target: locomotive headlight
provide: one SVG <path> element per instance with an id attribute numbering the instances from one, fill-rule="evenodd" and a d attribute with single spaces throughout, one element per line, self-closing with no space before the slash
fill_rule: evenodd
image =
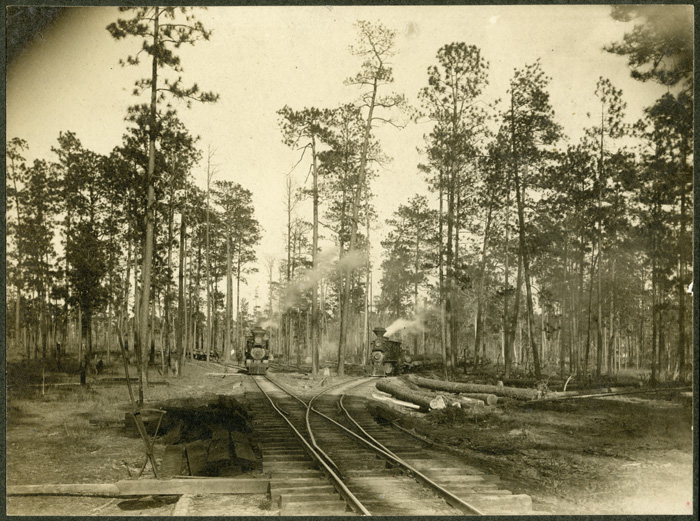
<path id="1" fill-rule="evenodd" d="M 262 342 L 262 337 L 260 336 L 255 336 L 255 343 L 257 344 L 261 344 Z"/>

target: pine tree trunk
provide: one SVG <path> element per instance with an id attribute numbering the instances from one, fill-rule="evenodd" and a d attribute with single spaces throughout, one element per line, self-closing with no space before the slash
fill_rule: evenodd
<path id="1" fill-rule="evenodd" d="M 588 320 L 587 335 L 585 355 L 584 366 L 584 376 L 588 375 L 589 360 L 590 352 L 591 321 L 592 317 L 592 303 L 593 281 L 596 263 L 599 257 L 599 251 L 597 256 L 591 261 L 590 280 L 589 294 L 588 313 Z"/>
<path id="2" fill-rule="evenodd" d="M 443 179 L 443 171 L 439 172 L 439 212 L 438 216 L 439 224 L 439 258 L 438 262 L 439 272 L 439 295 L 440 317 L 440 337 L 441 357 L 443 372 L 443 377 L 446 381 L 448 378 L 446 336 L 446 321 L 445 304 L 444 300 L 445 296 L 444 270 L 443 261 L 444 240 L 443 225 L 443 200 L 444 196 Z"/>
<path id="3" fill-rule="evenodd" d="M 184 347 L 186 342 L 185 338 L 187 334 L 187 318 L 185 299 L 185 286 L 184 275 L 186 230 L 185 211 L 184 206 L 181 212 L 179 246 L 178 285 L 178 319 L 176 323 L 176 339 L 175 376 L 182 376 L 182 365 L 184 357 Z"/>
<path id="4" fill-rule="evenodd" d="M 15 304 L 15 347 L 18 353 L 21 352 L 20 331 L 21 299 L 23 275 L 21 243 L 20 233 L 21 221 L 21 207 L 19 197 L 19 192 L 17 188 L 16 175 L 13 175 L 13 178 L 17 216 L 17 227 L 16 236 L 18 263 L 17 266 L 17 282 L 16 284 L 17 296 Z M 67 320 L 67 304 L 68 300 L 66 298 L 64 306 L 64 325 Z M 30 360 L 30 352 L 28 344 L 27 347 L 27 359 Z M 12 170 L 15 171 L 14 162 L 12 159 Z M 66 266 L 66 274 L 69 273 Z M 64 344 L 65 342 L 65 332 L 64 334 Z"/>
<path id="5" fill-rule="evenodd" d="M 155 150 L 157 119 L 156 110 L 158 61 L 155 55 L 152 62 L 151 94 L 149 140 L 149 154 L 147 178 L 146 182 L 147 188 L 147 204 L 144 218 L 146 234 L 143 250 L 141 299 L 138 341 L 142 346 L 139 352 L 139 405 L 143 405 L 144 390 L 147 385 L 147 376 L 145 351 L 148 347 L 146 343 L 148 334 L 148 314 L 151 289 L 151 275 L 153 251 L 154 231 L 155 191 L 154 192 Z M 154 19 L 153 44 L 154 49 L 158 47 L 159 31 L 159 7 L 155 7 Z"/>
<path id="6" fill-rule="evenodd" d="M 312 248 L 312 292 L 310 334 L 312 367 L 312 374 L 317 376 L 319 369 L 319 348 L 318 313 L 318 221 L 319 194 L 318 191 L 318 174 L 316 148 L 315 137 L 312 135 L 313 182 L 313 225 Z"/>
<path id="7" fill-rule="evenodd" d="M 510 378 L 513 360 L 512 342 L 513 340 L 510 333 L 508 310 L 509 274 L 509 238 L 510 192 L 510 187 L 507 185 L 506 218 L 505 226 L 504 265 L 503 323 L 504 335 L 503 341 L 504 345 L 504 374 L 505 378 Z M 516 297 L 516 306 L 515 319 L 517 322 L 518 303 L 520 299 Z M 518 272 L 520 275 L 520 256 L 518 256 Z"/>
<path id="8" fill-rule="evenodd" d="M 238 237 L 237 252 L 237 284 L 236 288 L 237 294 L 236 307 L 237 325 L 236 332 L 237 334 L 235 347 L 238 353 L 243 349 L 243 334 L 240 310 L 240 291 L 241 269 L 241 236 Z"/>
<path id="9" fill-rule="evenodd" d="M 167 259 L 167 269 L 168 275 L 166 284 L 164 300 L 165 340 L 165 350 L 168 362 L 165 365 L 164 375 L 167 376 L 170 368 L 171 348 L 171 297 L 172 265 L 172 247 L 174 236 L 174 196 L 173 191 L 174 189 L 171 185 L 168 219 L 168 236 Z"/>
<path id="10" fill-rule="evenodd" d="M 526 290 L 528 337 L 533 358 L 535 376 L 537 379 L 541 378 L 541 370 L 538 350 L 534 340 L 534 315 L 529 266 L 529 257 L 525 242 L 524 202 L 524 193 L 520 194 L 520 185 L 517 164 L 517 162 L 514 171 L 515 186 L 517 202 L 519 225 L 519 244 L 521 253 Z"/>
<path id="11" fill-rule="evenodd" d="M 482 313 L 484 290 L 484 285 L 486 262 L 487 256 L 486 254 L 489 236 L 495 191 L 489 199 L 489 203 L 482 245 L 482 251 L 480 267 L 479 284 L 477 299 L 476 325 L 474 349 L 475 361 L 478 359 L 477 353 L 482 341 Z"/>
<path id="12" fill-rule="evenodd" d="M 233 285 L 232 278 L 232 262 L 231 241 L 230 234 L 227 229 L 226 246 L 227 269 L 226 280 L 226 303 L 225 326 L 224 359 L 227 363 L 230 359 L 232 344 L 232 298 Z"/>
<path id="13" fill-rule="evenodd" d="M 685 308 L 686 299 L 685 290 L 686 279 L 685 268 L 685 253 L 688 240 L 686 236 L 686 225 L 685 227 L 686 216 L 685 183 L 683 180 L 684 172 L 686 165 L 686 154 L 682 152 L 681 171 L 680 173 L 682 181 L 680 195 L 680 227 L 678 239 L 678 270 L 679 274 L 678 281 L 678 349 L 679 377 L 680 381 L 686 381 L 686 338 L 685 317 L 686 313 Z"/>
<path id="14" fill-rule="evenodd" d="M 365 181 L 366 173 L 366 167 L 373 116 L 377 94 L 378 84 L 378 78 L 374 77 L 373 88 L 370 104 L 369 102 L 368 113 L 364 134 L 360 160 L 357 185 L 353 199 L 353 217 L 351 221 L 351 228 L 350 241 L 348 255 L 354 255 L 356 244 L 357 228 L 359 220 L 359 206 L 362 199 L 362 189 Z M 338 351 L 338 376 L 344 376 L 344 367 L 347 338 L 348 319 L 351 285 L 353 268 L 348 261 L 346 271 L 347 282 L 344 288 L 343 301 L 344 307 L 341 314 L 345 315 L 340 332 Z"/>
<path id="15" fill-rule="evenodd" d="M 78 305 L 78 358 L 79 364 L 83 362 L 83 337 L 82 330 L 83 332 L 82 323 L 82 309 L 80 305 Z"/>

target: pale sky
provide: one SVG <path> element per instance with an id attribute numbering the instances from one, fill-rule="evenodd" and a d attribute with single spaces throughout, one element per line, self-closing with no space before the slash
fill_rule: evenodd
<path id="1" fill-rule="evenodd" d="M 435 54 L 442 45 L 461 41 L 481 48 L 482 56 L 490 62 L 489 83 L 483 94 L 484 101 L 504 100 L 513 70 L 541 58 L 544 71 L 552 78 L 550 93 L 557 120 L 574 143 L 589 124 L 586 113 L 596 111 L 595 84 L 601 75 L 623 90 L 629 123 L 637 120 L 644 109 L 665 91 L 661 86 L 632 81 L 625 58 L 602 52 L 603 45 L 619 40 L 633 26 L 612 21 L 609 6 L 449 6 L 305 7 L 216 7 L 198 11 L 199 18 L 213 33 L 210 41 L 180 49 L 185 85 L 196 82 L 203 89 L 220 93 L 220 102 L 210 105 L 177 106 L 180 118 L 193 135 L 199 135 L 202 150 L 211 144 L 219 170 L 215 179 L 236 181 L 253 192 L 257 217 L 264 229 L 259 258 L 268 254 L 284 258 L 284 176 L 298 161 L 300 153 L 283 145 L 276 112 L 284 106 L 331 108 L 357 99 L 359 91 L 342 83 L 359 70 L 359 61 L 347 51 L 356 40 L 355 20 L 379 21 L 397 32 L 393 91 L 405 94 L 416 107 L 418 91 L 427 84 L 427 67 L 436 63 Z M 86 148 L 105 155 L 119 145 L 126 128 L 124 118 L 128 105 L 148 102 L 147 95 L 137 98 L 131 94 L 135 80 L 150 75 L 148 59 L 138 67 L 121 67 L 118 60 L 137 51 L 141 42 L 133 38 L 116 42 L 104 28 L 120 16 L 116 7 L 72 8 L 49 27 L 7 69 L 7 139 L 20 136 L 29 143 L 28 159 L 56 159 L 49 149 L 57 144 L 59 131 L 73 130 Z M 379 277 L 379 241 L 384 235 L 383 221 L 417 192 L 430 196 L 416 165 L 423 160 L 417 151 L 431 126 L 423 122 L 400 130 L 389 127 L 376 130 L 385 152 L 393 161 L 381 169 L 373 187 L 379 219 L 373 235 L 375 287 Z M 267 289 L 262 263 L 260 276 L 252 278 L 244 297 L 252 298 L 257 285 L 263 306 Z M 293 172 L 297 182 L 304 182 L 309 165 L 303 161 Z M 205 162 L 193 172 L 198 183 L 205 187 Z M 310 206 L 302 206 L 299 213 L 311 221 Z"/>

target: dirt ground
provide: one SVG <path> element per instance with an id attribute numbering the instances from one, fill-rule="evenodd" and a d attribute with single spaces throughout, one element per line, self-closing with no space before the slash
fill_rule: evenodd
<path id="1" fill-rule="evenodd" d="M 624 397 L 611 397 L 525 405 L 515 402 L 499 405 L 503 412 L 476 419 L 458 410 L 446 410 L 420 418 L 411 417 L 402 423 L 440 444 L 462 454 L 481 468 L 499 475 L 511 491 L 532 495 L 535 510 L 556 514 L 579 515 L 596 514 L 617 515 L 670 514 L 693 514 L 692 410 L 690 406 L 667 401 Z"/>
<path id="2" fill-rule="evenodd" d="M 651 394 L 614 397 L 534 403 L 511 401 L 500 403 L 492 414 L 474 416 L 466 411 L 450 409 L 423 414 L 407 414 L 401 421 L 403 426 L 462 456 L 483 469 L 498 474 L 510 491 L 532 495 L 535 510 L 552 514 L 693 514 L 693 465 L 692 404 L 668 399 L 650 399 Z M 143 443 L 135 431 L 123 427 L 124 412 L 129 411 L 129 398 L 125 383 L 95 383 L 95 375 L 88 378 L 89 387 L 71 386 L 47 386 L 42 397 L 38 368 L 8 363 L 6 463 L 7 485 L 58 483 L 110 483 L 136 476 L 144 460 Z M 135 499 L 75 497 L 7 497 L 6 508 L 9 515 L 171 515 L 176 498 L 160 496 Z M 207 372 L 221 372 L 221 366 L 187 365 L 185 377 L 164 379 L 152 368 L 152 382 L 168 381 L 168 385 L 154 385 L 147 390 L 147 405 L 153 406 L 166 400 L 202 397 L 213 394 L 241 394 L 241 376 L 205 376 Z M 203 515 L 276 515 L 276 510 L 263 495 L 195 497 L 192 508 Z M 311 391 L 342 380 L 333 376 L 324 380 L 289 371 L 278 377 L 290 386 Z M 48 371 L 46 382 L 78 383 L 78 375 Z M 123 366 L 115 363 L 97 378 L 123 375 Z M 159 460 L 165 446 L 157 442 L 155 452 Z M 149 468 L 143 475 L 152 478 Z"/>

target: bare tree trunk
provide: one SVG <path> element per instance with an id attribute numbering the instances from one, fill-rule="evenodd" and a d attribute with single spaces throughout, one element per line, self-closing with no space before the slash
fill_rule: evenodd
<path id="1" fill-rule="evenodd" d="M 180 217 L 179 257 L 178 274 L 178 319 L 176 325 L 176 344 L 175 373 L 178 377 L 182 375 L 182 366 L 184 358 L 184 352 L 186 341 L 187 331 L 187 316 L 185 298 L 185 283 L 184 279 L 185 271 L 186 227 L 185 206 L 183 205 Z"/>
<path id="2" fill-rule="evenodd" d="M 365 181 L 368 150 L 378 86 L 378 78 L 375 76 L 373 83 L 373 87 L 365 129 L 360 160 L 357 185 L 353 199 L 353 217 L 351 221 L 351 228 L 350 241 L 348 255 L 353 256 L 356 246 L 357 227 L 359 220 L 359 206 L 362 200 L 362 189 Z M 349 261 L 346 268 L 347 283 L 344 289 L 343 300 L 344 306 L 341 313 L 345 315 L 340 332 L 338 352 L 338 376 L 344 376 L 344 363 L 347 339 L 347 333 L 351 283 L 352 279 L 352 274 L 354 270 Z"/>
<path id="3" fill-rule="evenodd" d="M 679 378 L 682 382 L 686 380 L 686 327 L 685 329 L 686 313 L 685 309 L 686 301 L 685 289 L 686 277 L 686 270 L 685 253 L 688 240 L 686 236 L 686 227 L 685 223 L 686 219 L 685 184 L 683 182 L 680 193 L 680 210 L 679 223 L 680 227 L 678 239 L 678 270 L 679 274 L 678 281 L 678 350 Z M 683 176 L 687 161 L 685 152 L 682 151 L 681 171 L 680 175 Z"/>
<path id="4" fill-rule="evenodd" d="M 17 176 L 15 168 L 14 159 L 11 159 L 11 165 L 15 196 L 15 200 L 17 215 L 17 227 L 16 236 L 18 263 L 17 270 L 17 282 L 16 286 L 17 294 L 15 310 L 15 348 L 21 351 L 20 340 L 20 326 L 21 304 L 21 297 L 23 282 L 22 252 L 20 235 L 21 219 L 21 208 L 16 179 Z M 67 305 L 68 299 L 66 299 L 64 306 L 64 324 L 67 323 Z M 27 343 L 27 359 L 30 360 L 30 350 Z M 66 275 L 68 272 L 67 259 L 66 261 Z"/>
<path id="5" fill-rule="evenodd" d="M 598 321 L 597 328 L 597 342 L 596 377 L 601 375 L 603 352 L 602 354 L 603 342 L 602 291 L 602 213 L 603 181 L 604 157 L 604 103 L 601 109 L 600 159 L 599 157 L 598 182 L 598 201 L 597 238 L 598 258 L 599 262 L 597 284 L 598 297 L 597 302 Z"/>
<path id="6" fill-rule="evenodd" d="M 487 254 L 486 256 L 492 213 L 495 193 L 495 189 L 489 198 L 489 202 L 482 246 L 482 254 L 480 266 L 480 274 L 479 287 L 477 297 L 477 308 L 475 326 L 474 358 L 476 363 L 478 357 L 477 353 L 482 341 L 483 328 L 482 327 L 482 315 L 484 288 L 486 262 Z M 466 364 L 466 355 L 465 362 Z"/>
<path id="7" fill-rule="evenodd" d="M 370 240 L 370 223 L 369 212 L 366 212 L 366 225 L 367 247 L 365 281 L 364 319 L 363 326 L 361 362 L 362 364 L 369 359 L 369 346 L 371 342 L 370 335 L 369 316 L 371 293 L 371 273 L 370 250 L 371 241 Z M 417 293 L 415 303 L 417 308 Z M 416 350 L 414 345 L 414 355 Z"/>
<path id="8" fill-rule="evenodd" d="M 78 305 L 78 359 L 79 363 L 83 363 L 83 345 L 82 336 L 83 338 L 82 331 L 82 309 L 80 305 Z"/>
<path id="9" fill-rule="evenodd" d="M 237 329 L 236 327 L 237 335 L 237 344 L 236 346 L 237 352 L 243 349 L 243 334 L 241 317 L 240 310 L 240 291 L 241 269 L 241 239 L 240 234 L 238 238 L 237 253 L 237 299 L 236 303 Z"/>
<path id="10" fill-rule="evenodd" d="M 230 359 L 230 355 L 232 340 L 231 335 L 232 323 L 232 264 L 231 241 L 230 234 L 227 228 L 226 245 L 227 262 L 226 291 L 226 302 L 225 325 L 224 359 L 227 363 Z"/>
<path id="11" fill-rule="evenodd" d="M 206 247 L 205 256 L 206 270 L 205 275 L 206 281 L 207 315 L 206 344 L 206 361 L 209 362 L 210 357 L 212 326 L 211 300 L 210 259 L 210 218 L 209 211 L 210 189 L 210 184 L 212 175 L 211 166 L 211 160 L 212 154 L 210 149 L 207 160 L 207 185 L 206 208 Z"/>
<path id="12" fill-rule="evenodd" d="M 318 174 L 315 138 L 312 134 L 313 181 L 313 215 L 312 260 L 312 292 L 310 333 L 312 368 L 312 375 L 318 374 L 319 368 L 319 348 L 318 313 L 318 208 L 319 204 L 318 183 Z"/>
<path id="13" fill-rule="evenodd" d="M 171 346 L 171 293 L 172 269 L 172 247 L 174 235 L 174 187 L 171 186 L 168 219 L 168 236 L 167 259 L 167 267 L 168 275 L 166 284 L 164 300 L 165 340 L 165 349 L 167 356 L 168 363 L 164 365 L 165 369 L 163 374 L 167 376 L 170 368 Z"/>
<path id="14" fill-rule="evenodd" d="M 588 318 L 587 337 L 585 354 L 584 369 L 584 376 L 588 377 L 588 373 L 590 350 L 591 320 L 592 314 L 592 302 L 593 280 L 595 269 L 596 264 L 600 257 L 600 253 L 599 251 L 595 258 L 591 260 L 590 280 L 588 310 Z"/>
<path id="15" fill-rule="evenodd" d="M 439 295 L 440 317 L 440 336 L 441 356 L 443 372 L 443 378 L 448 380 L 447 358 L 446 335 L 446 318 L 444 298 L 445 287 L 444 280 L 443 251 L 443 197 L 444 193 L 443 184 L 443 171 L 439 172 L 439 213 L 438 217 L 439 237 L 439 244 L 438 251 L 439 259 L 438 263 L 439 269 Z"/>
<path id="16" fill-rule="evenodd" d="M 290 177 L 287 178 L 286 191 L 287 199 L 286 203 L 287 219 L 287 254 L 286 277 L 286 288 L 287 294 L 289 294 L 291 277 L 292 251 L 292 222 L 291 217 L 293 209 L 292 195 L 292 182 Z M 291 362 L 291 357 L 292 337 L 291 333 L 292 329 L 291 307 L 288 302 L 285 302 L 286 328 L 286 363 L 288 366 Z M 341 325 L 342 323 L 342 314 L 341 316 Z"/>
<path id="17" fill-rule="evenodd" d="M 146 182 L 147 188 L 147 202 L 145 216 L 145 227 L 146 233 L 143 251 L 141 301 L 139 325 L 139 332 L 137 342 L 143 347 L 139 352 L 139 405 L 143 405 L 144 390 L 147 385 L 147 377 L 146 360 L 144 354 L 147 345 L 145 344 L 148 333 L 148 313 L 151 290 L 151 273 L 153 252 L 154 230 L 155 195 L 154 184 L 155 156 L 155 148 L 157 121 L 157 83 L 158 61 L 155 55 L 152 61 L 151 95 L 149 141 L 149 153 L 148 170 Z M 153 47 L 158 49 L 159 29 L 159 18 L 160 8 L 155 6 L 153 38 Z"/>
<path id="18" fill-rule="evenodd" d="M 529 266 L 529 257 L 525 242 L 524 202 L 524 195 L 520 191 L 520 185 L 517 164 L 514 170 L 515 178 L 515 185 L 518 211 L 519 227 L 519 241 L 523 266 L 526 291 L 527 319 L 528 329 L 528 337 L 532 353 L 535 373 L 537 379 L 541 378 L 541 370 L 538 350 L 534 340 L 534 315 L 532 295 Z"/>

